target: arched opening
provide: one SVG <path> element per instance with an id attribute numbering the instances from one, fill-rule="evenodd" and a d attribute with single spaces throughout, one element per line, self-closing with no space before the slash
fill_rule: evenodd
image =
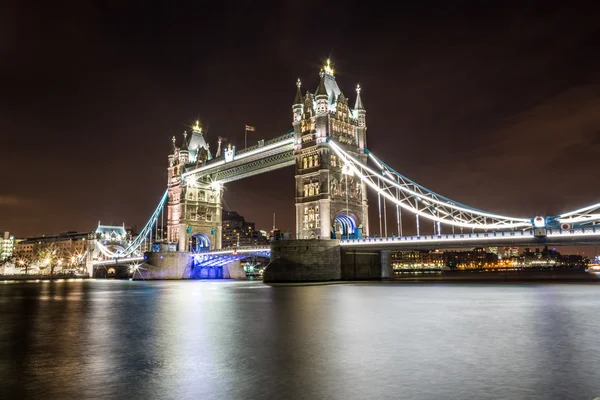
<path id="1" fill-rule="evenodd" d="M 205 234 L 194 234 L 190 236 L 188 241 L 189 251 L 193 253 L 198 253 L 210 251 L 210 241 L 209 237 Z"/>
<path id="2" fill-rule="evenodd" d="M 360 230 L 357 228 L 355 215 L 351 214 L 347 214 L 342 212 L 337 215 L 334 220 L 332 226 L 332 238 L 336 239 L 349 239 L 356 238 L 360 236 Z"/>

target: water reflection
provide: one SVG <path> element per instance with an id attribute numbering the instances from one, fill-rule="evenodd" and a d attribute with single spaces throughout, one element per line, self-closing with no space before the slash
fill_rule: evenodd
<path id="1" fill-rule="evenodd" d="M 599 321 L 596 314 L 600 307 L 600 292 L 596 285 L 519 285 L 351 284 L 322 286 L 270 287 L 258 282 L 164 282 L 86 281 L 78 282 L 19 283 L 0 285 L 0 370 L 2 398 L 91 399 L 125 398 L 164 399 L 364 399 L 369 398 L 444 399 L 592 399 L 600 394 L 600 358 Z"/>

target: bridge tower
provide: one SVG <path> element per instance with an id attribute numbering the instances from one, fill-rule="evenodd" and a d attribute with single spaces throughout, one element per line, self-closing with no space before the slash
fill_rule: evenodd
<path id="1" fill-rule="evenodd" d="M 168 178 L 167 227 L 167 242 L 177 244 L 177 250 L 197 252 L 220 249 L 221 245 L 222 223 L 222 200 L 223 186 L 213 181 L 210 176 L 197 177 L 193 175 L 186 176 L 186 170 L 195 168 L 200 164 L 212 159 L 208 144 L 205 140 L 200 126 L 197 121 L 192 130 L 192 134 L 189 138 L 185 132 L 182 147 L 176 146 L 176 137 L 173 137 L 173 152 L 169 156 Z"/>
<path id="2" fill-rule="evenodd" d="M 330 60 L 326 64 L 320 72 L 320 80 L 315 94 L 308 92 L 302 97 L 300 78 L 297 82 L 297 91 L 293 106 L 294 148 L 296 175 L 296 230 L 298 239 L 323 239 L 368 236 L 368 210 L 366 186 L 346 168 L 331 150 L 327 141 L 329 137 L 334 140 L 347 151 L 365 164 L 368 158 L 364 151 L 366 144 L 366 113 L 360 95 L 360 86 L 356 87 L 357 94 L 353 110 L 349 107 L 348 100 L 338 86 Z"/>

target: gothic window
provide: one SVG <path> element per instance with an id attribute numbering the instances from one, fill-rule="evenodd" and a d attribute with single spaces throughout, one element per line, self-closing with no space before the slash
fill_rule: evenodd
<path id="1" fill-rule="evenodd" d="M 319 184 L 320 183 L 317 182 L 313 183 L 314 187 L 315 195 L 318 195 L 319 193 Z"/>
<path id="2" fill-rule="evenodd" d="M 309 196 L 313 196 L 315 194 L 314 191 L 315 191 L 314 184 L 311 183 L 309 186 Z"/>
<path id="3" fill-rule="evenodd" d="M 304 213 L 303 223 L 303 227 L 304 229 L 308 229 L 308 208 L 305 208 Z"/>
<path id="4" fill-rule="evenodd" d="M 308 158 L 308 167 L 311 168 L 313 167 L 313 159 L 310 155 Z"/>
<path id="5" fill-rule="evenodd" d="M 318 166 L 319 164 L 319 158 L 317 154 L 313 155 L 313 162 L 314 166 Z"/>
<path id="6" fill-rule="evenodd" d="M 330 161 L 331 159 L 330 163 L 332 167 L 336 167 L 337 166 L 337 162 L 336 157 L 335 155 L 331 155 Z"/>
<path id="7" fill-rule="evenodd" d="M 304 197 L 308 197 L 309 190 L 308 186 L 309 186 L 308 184 L 304 184 Z"/>
<path id="8" fill-rule="evenodd" d="M 212 220 L 212 215 L 207 213 L 206 216 L 206 220 L 207 222 L 211 222 Z"/>
<path id="9" fill-rule="evenodd" d="M 308 161 L 306 157 L 303 157 L 303 168 L 306 169 L 307 167 L 307 165 Z"/>
<path id="10" fill-rule="evenodd" d="M 205 201 L 205 193 L 204 191 L 200 191 L 198 196 L 198 200 L 201 201 Z"/>

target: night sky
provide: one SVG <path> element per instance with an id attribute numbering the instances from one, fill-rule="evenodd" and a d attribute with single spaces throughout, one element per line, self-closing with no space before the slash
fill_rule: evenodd
<path id="1" fill-rule="evenodd" d="M 254 1 L 166 2 L 161 5 L 145 1 L 39 2 L 9 0 L 0 13 L 0 230 L 9 230 L 19 237 L 68 231 L 90 231 L 99 223 L 143 226 L 167 185 L 167 160 L 173 134 L 179 138 L 199 118 L 214 153 L 218 135 L 243 148 L 245 123 L 258 129 L 249 134 L 249 145 L 291 130 L 296 78 L 301 77 L 304 91 L 317 89 L 319 68 L 328 56 L 334 62 L 338 84 L 353 106 L 357 82 L 367 111 L 368 147 L 395 169 L 419 183 L 454 200 L 497 213 L 518 216 L 550 215 L 600 202 L 600 66 L 598 10 L 570 2 L 570 8 L 550 2 L 514 2 L 519 6 L 489 6 L 487 2 L 447 2 L 443 5 L 429 2 L 397 2 L 397 11 L 369 2 L 344 3 L 299 1 L 257 5 Z M 256 222 L 259 229 L 270 229 L 275 211 L 279 228 L 294 230 L 294 168 L 290 168 L 226 185 L 225 206 Z"/>

